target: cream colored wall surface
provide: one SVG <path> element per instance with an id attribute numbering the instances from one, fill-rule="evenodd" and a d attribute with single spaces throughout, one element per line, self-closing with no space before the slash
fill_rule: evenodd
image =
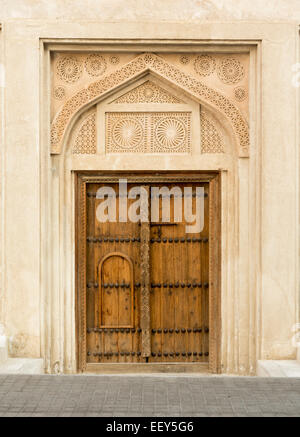
<path id="1" fill-rule="evenodd" d="M 25 37 L 7 29 L 5 45 L 5 71 L 6 75 L 5 92 L 5 143 L 4 158 L 5 162 L 4 177 L 5 189 L 4 193 L 5 253 L 5 309 L 10 347 L 10 354 L 20 356 L 40 356 L 39 268 L 40 263 L 39 252 L 39 147 L 39 73 L 38 42 L 32 38 Z"/>
<path id="2" fill-rule="evenodd" d="M 159 39 L 188 38 L 192 39 L 240 42 L 252 40 L 258 42 L 257 60 L 258 66 L 252 68 L 250 104 L 250 127 L 252 134 L 252 144 L 250 152 L 250 170 L 252 183 L 247 194 L 256 201 L 258 227 L 257 234 L 243 235 L 241 242 L 254 248 L 257 256 L 249 265 L 241 265 L 245 279 L 237 291 L 230 290 L 231 278 L 223 279 L 228 285 L 228 296 L 233 296 L 226 310 L 233 318 L 223 321 L 229 335 L 224 341 L 223 359 L 225 371 L 240 373 L 253 372 L 254 357 L 262 359 L 279 359 L 294 358 L 295 351 L 291 342 L 293 326 L 298 319 L 297 309 L 299 298 L 298 271 L 298 136 L 297 89 L 292 86 L 292 66 L 299 61 L 298 32 L 297 24 L 244 22 L 238 20 L 283 20 L 300 21 L 300 2 L 295 0 L 285 1 L 136 1 L 34 1 L 0 0 L 0 19 L 2 23 L 0 60 L 5 66 L 5 87 L 0 89 L 3 99 L 1 121 L 3 128 L 1 132 L 2 194 L 2 228 L 5 232 L 1 243 L 3 248 L 2 269 L 5 261 L 5 271 L 2 277 L 0 321 L 4 321 L 13 356 L 45 356 L 44 340 L 46 324 L 49 333 L 53 325 L 58 332 L 63 346 L 64 336 L 60 314 L 53 311 L 52 320 L 44 320 L 44 306 L 49 298 L 41 293 L 41 280 L 46 280 L 41 268 L 41 253 L 50 259 L 51 254 L 40 250 L 41 220 L 51 220 L 42 216 L 41 209 L 46 199 L 40 195 L 40 178 L 47 179 L 53 170 L 49 164 L 49 149 L 43 149 L 41 137 L 46 133 L 40 129 L 43 104 L 40 85 L 42 49 L 39 38 L 75 40 L 110 38 L 139 39 Z M 69 346 L 70 363 L 67 371 L 74 371 L 75 344 Z M 234 254 L 248 257 L 248 247 L 240 246 Z M 239 313 L 251 305 L 250 318 L 240 318 Z M 233 256 L 225 262 L 234 265 L 237 259 Z M 256 351 L 252 353 L 252 363 L 248 364 L 249 349 Z M 244 179 L 241 184 L 241 192 L 247 189 Z M 57 297 L 62 308 L 64 295 Z M 219 21 L 215 23 L 206 22 L 199 26 L 198 21 Z M 104 164 L 108 169 L 112 164 L 109 160 Z M 244 216 L 245 222 L 250 218 L 244 210 Z M 262 236 L 261 241 L 254 243 L 258 235 Z M 242 172 L 245 166 L 243 160 L 240 165 Z M 256 190 L 261 180 L 261 191 Z M 158 170 L 162 165 L 156 160 Z M 46 284 L 51 288 L 50 278 Z"/>
<path id="3" fill-rule="evenodd" d="M 60 20 L 71 19 L 99 19 L 100 21 L 111 20 L 181 21 L 246 20 L 300 20 L 300 4 L 298 0 L 210 0 L 96 0 L 0 0 L 1 19 L 31 18 L 36 19 L 56 19 Z"/>
<path id="4" fill-rule="evenodd" d="M 295 265 L 298 261 L 293 243 L 290 239 L 291 231 L 296 233 L 295 246 L 299 237 L 298 232 L 298 220 L 296 215 L 292 214 L 290 208 L 294 209 L 298 202 L 297 196 L 298 150 L 296 109 L 297 105 L 297 89 L 292 86 L 292 77 L 293 73 L 291 67 L 295 61 L 295 55 L 297 48 L 297 40 L 293 40 L 293 34 L 286 33 L 286 37 L 281 43 L 281 48 L 279 52 L 275 41 L 265 41 L 264 46 L 264 62 L 266 66 L 263 70 L 262 91 L 263 103 L 262 107 L 264 131 L 261 147 L 262 159 L 262 183 L 263 187 L 262 198 L 262 281 L 263 299 L 262 314 L 263 318 L 262 333 L 262 353 L 265 359 L 271 359 L 278 354 L 287 358 L 292 358 L 292 351 L 286 338 L 292 337 L 292 324 L 288 324 L 288 319 L 293 320 L 296 309 L 295 304 L 295 298 L 299 292 L 298 285 L 293 293 Z M 282 253 L 287 270 L 282 274 L 282 265 L 283 260 L 279 253 Z M 277 68 L 269 68 L 276 58 Z M 291 118 L 287 116 L 286 111 L 290 112 Z M 277 332 L 274 337 L 274 326 Z M 283 307 L 285 314 L 282 318 Z"/>
<path id="5" fill-rule="evenodd" d="M 4 244 L 3 233 L 3 226 L 4 222 L 2 216 L 3 216 L 4 204 L 3 192 L 4 186 L 3 187 L 4 164 L 4 146 L 3 148 L 4 140 L 4 100 L 5 78 L 5 72 L 3 60 L 3 38 L 0 37 L 0 203 L 1 206 L 0 211 L 0 324 L 4 324 L 3 316 L 3 312 L 4 298 L 3 294 L 4 286 L 4 267 L 3 248 Z"/>

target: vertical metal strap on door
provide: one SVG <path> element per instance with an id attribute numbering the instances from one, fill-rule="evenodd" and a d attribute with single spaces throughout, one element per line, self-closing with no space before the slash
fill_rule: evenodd
<path id="1" fill-rule="evenodd" d="M 142 187 L 147 191 L 147 204 L 146 199 L 141 196 L 141 229 L 140 234 L 141 242 L 140 247 L 141 269 L 141 298 L 140 302 L 141 308 L 141 318 L 142 340 L 142 357 L 149 357 L 151 354 L 151 347 L 150 324 L 150 234 L 149 211 L 149 187 L 147 186 Z"/>

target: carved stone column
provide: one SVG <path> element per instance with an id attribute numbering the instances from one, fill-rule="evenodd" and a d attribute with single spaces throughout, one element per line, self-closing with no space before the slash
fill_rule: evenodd
<path id="1" fill-rule="evenodd" d="M 147 186 L 142 187 L 148 192 L 147 201 L 147 205 L 145 205 L 146 199 L 141 198 L 141 244 L 140 248 L 141 266 L 141 298 L 140 302 L 141 308 L 141 317 L 142 341 L 142 357 L 149 357 L 151 352 L 150 320 L 150 249 L 150 235 L 149 212 L 149 187 Z"/>

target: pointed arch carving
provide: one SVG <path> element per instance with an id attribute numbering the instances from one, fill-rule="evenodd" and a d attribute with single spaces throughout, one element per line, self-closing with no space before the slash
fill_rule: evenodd
<path id="1" fill-rule="evenodd" d="M 152 53 L 145 53 L 138 56 L 112 73 L 92 83 L 86 88 L 79 91 L 67 101 L 52 122 L 51 131 L 51 154 L 61 154 L 64 137 L 70 123 L 74 118 L 74 116 L 85 108 L 94 103 L 102 97 L 106 97 L 109 92 L 146 72 L 151 72 L 174 84 L 202 103 L 206 104 L 221 113 L 228 119 L 230 123 L 236 138 L 239 150 L 239 156 L 245 157 L 249 156 L 249 131 L 248 124 L 241 112 L 229 99 L 218 91 L 209 87 L 198 80 L 185 73 L 171 63 Z"/>

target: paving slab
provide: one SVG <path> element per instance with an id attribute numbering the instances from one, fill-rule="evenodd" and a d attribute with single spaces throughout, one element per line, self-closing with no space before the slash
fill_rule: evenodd
<path id="1" fill-rule="evenodd" d="M 85 416 L 96 417 L 161 417 L 166 416 L 183 417 L 219 417 L 263 417 L 300 416 L 300 378 L 245 377 L 195 376 L 153 376 L 148 374 L 129 377 L 125 375 L 91 375 L 87 376 L 49 375 L 27 375 L 2 375 L 0 387 L 0 417 L 81 417 Z"/>

